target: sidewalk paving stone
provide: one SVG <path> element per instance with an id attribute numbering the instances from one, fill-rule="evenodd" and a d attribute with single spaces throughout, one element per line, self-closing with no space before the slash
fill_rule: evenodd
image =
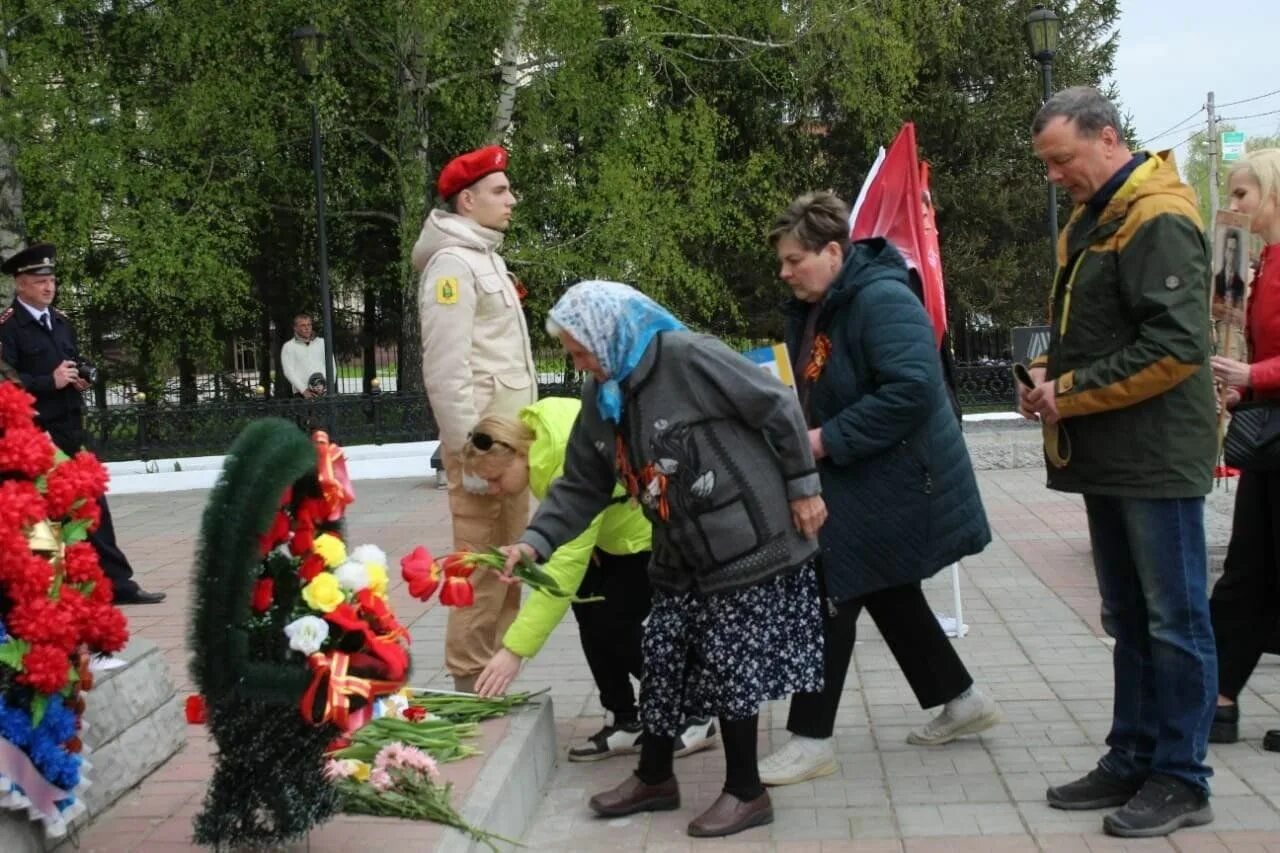
<path id="1" fill-rule="evenodd" d="M 1280 851 L 1280 757 L 1259 748 L 1263 731 L 1280 724 L 1280 658 L 1265 656 L 1242 699 L 1242 743 L 1212 747 L 1215 823 L 1163 839 L 1136 841 L 1107 838 L 1101 832 L 1102 812 L 1062 812 L 1045 805 L 1044 789 L 1088 771 L 1100 756 L 1111 715 L 1111 653 L 1099 625 L 1099 602 L 1088 547 L 1087 526 L 1080 498 L 1045 490 L 1043 470 L 979 471 L 979 482 L 996 538 L 984 553 L 963 561 L 961 580 L 967 636 L 954 642 L 979 685 L 1001 703 L 1008 721 L 986 733 L 942 747 L 920 748 L 905 743 L 907 732 L 927 721 L 871 620 L 863 618 L 837 724 L 837 774 L 773 792 L 776 821 L 725 840 L 693 840 L 684 833 L 688 822 L 717 797 L 723 777 L 723 756 L 718 749 L 676 761 L 684 801 L 679 811 L 597 820 L 585 805 L 590 794 L 616 784 L 634 769 L 634 757 L 582 764 L 564 761 L 566 747 L 600 728 L 603 715 L 570 617 L 516 681 L 515 689 L 552 688 L 560 759 L 525 840 L 529 850 L 676 853 L 683 851 L 813 853 L 951 851 Z M 190 692 L 185 643 L 192 559 L 206 492 L 112 497 L 118 534 L 145 587 L 170 593 L 163 605 L 127 608 L 133 630 L 161 646 L 180 694 Z M 450 539 L 445 495 L 423 480 L 356 482 L 357 501 L 348 514 L 349 542 L 373 542 L 387 551 L 393 565 L 392 601 L 412 633 L 416 685 L 451 686 L 442 666 L 444 608 L 410 600 L 393 567 L 399 556 L 421 543 L 437 553 L 447 552 Z M 187 747 L 92 825 L 81 837 L 81 850 L 161 851 L 190 849 L 190 827 L 211 770 L 210 745 L 201 728 L 189 727 Z M 440 830 L 407 822 L 342 816 L 311 835 L 309 850 L 347 853 L 355 849 L 431 850 Z M 786 701 L 762 708 L 760 751 L 765 753 L 785 740 Z M 946 571 L 924 585 L 936 611 L 951 612 L 951 578 Z"/>

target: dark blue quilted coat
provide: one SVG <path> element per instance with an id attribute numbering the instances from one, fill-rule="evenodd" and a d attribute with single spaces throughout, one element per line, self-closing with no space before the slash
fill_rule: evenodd
<path id="1" fill-rule="evenodd" d="M 809 392 L 807 416 L 811 425 L 821 425 L 827 456 L 818 464 L 829 515 L 820 536 L 828 595 L 838 603 L 878 590 L 923 580 L 962 557 L 980 552 L 992 539 L 961 428 L 949 405 L 931 325 L 921 303 L 908 287 L 906 265 L 893 246 L 879 238 L 852 243 L 842 268 L 820 306 L 816 330 L 832 340 L 831 356 Z M 793 299 L 788 306 L 787 342 L 791 352 L 797 352 L 809 305 Z"/>

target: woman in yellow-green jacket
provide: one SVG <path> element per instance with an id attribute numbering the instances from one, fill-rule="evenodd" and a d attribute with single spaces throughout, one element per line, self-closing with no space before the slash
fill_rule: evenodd
<path id="1" fill-rule="evenodd" d="M 614 504 L 598 515 L 583 534 L 556 550 L 543 566 L 563 589 L 576 589 L 579 597 L 603 596 L 604 601 L 572 605 L 578 623 L 581 644 L 604 706 L 611 716 L 600 731 L 568 751 L 570 761 L 590 761 L 638 751 L 642 731 L 631 677 L 642 678 L 641 627 L 650 609 L 651 593 L 648 577 L 652 531 L 640 508 L 631 503 L 619 485 Z M 521 410 L 518 421 L 502 416 L 485 416 L 471 432 L 462 451 L 466 488 L 495 495 L 517 495 L 528 489 L 539 501 L 562 472 L 569 437 L 580 408 L 579 399 L 546 398 Z M 503 647 L 491 659 L 475 683 L 479 696 L 502 695 L 527 659 L 536 655 L 569 608 L 569 601 L 532 590 L 503 638 Z M 712 745 L 716 726 L 709 718 L 689 719 L 676 743 L 677 754 L 686 754 Z"/>

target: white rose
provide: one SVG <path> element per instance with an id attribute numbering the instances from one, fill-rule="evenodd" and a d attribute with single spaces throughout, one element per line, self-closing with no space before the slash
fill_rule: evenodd
<path id="1" fill-rule="evenodd" d="M 366 544 L 358 547 L 351 552 L 348 559 L 363 564 L 388 565 L 386 553 L 376 545 Z"/>
<path id="2" fill-rule="evenodd" d="M 318 651 L 329 636 L 329 625 L 324 619 L 310 615 L 299 618 L 287 625 L 284 630 L 289 639 L 290 648 L 305 655 L 309 655 Z"/>
<path id="3" fill-rule="evenodd" d="M 370 582 L 369 574 L 366 566 L 362 563 L 349 560 L 338 567 L 333 573 L 341 587 L 352 592 L 358 592 L 368 587 Z"/>

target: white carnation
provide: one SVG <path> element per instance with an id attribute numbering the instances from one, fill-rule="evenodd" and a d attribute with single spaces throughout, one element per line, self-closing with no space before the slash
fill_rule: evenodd
<path id="1" fill-rule="evenodd" d="M 340 586 L 345 589 L 355 593 L 368 587 L 370 583 L 369 573 L 364 563 L 349 560 L 337 568 L 333 572 Z"/>
<path id="2" fill-rule="evenodd" d="M 299 617 L 285 627 L 284 631 L 289 639 L 290 648 L 305 655 L 309 655 L 319 651 L 329 634 L 329 625 L 324 619 L 310 615 Z"/>
<path id="3" fill-rule="evenodd" d="M 387 566 L 387 556 L 383 550 L 375 545 L 370 544 L 366 544 L 358 547 L 349 553 L 349 559 L 359 563 Z"/>

